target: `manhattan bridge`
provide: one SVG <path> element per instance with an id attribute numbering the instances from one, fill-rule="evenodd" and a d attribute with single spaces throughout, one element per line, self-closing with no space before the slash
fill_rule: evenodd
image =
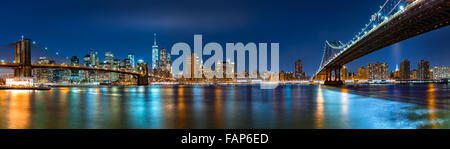
<path id="1" fill-rule="evenodd" d="M 365 24 L 361 30 L 357 32 L 352 40 L 344 43 L 339 41 L 325 42 L 325 46 L 319 68 L 314 75 L 314 79 L 319 80 L 325 80 L 325 85 L 342 85 L 340 73 L 342 66 L 352 61 L 378 50 L 396 43 L 425 33 L 449 25 L 450 17 L 450 0 L 386 0 L 370 18 L 369 23 Z"/>

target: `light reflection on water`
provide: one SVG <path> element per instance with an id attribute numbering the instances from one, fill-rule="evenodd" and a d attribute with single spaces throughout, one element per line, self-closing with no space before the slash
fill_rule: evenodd
<path id="1" fill-rule="evenodd" d="M 107 86 L 91 87 L 66 87 L 54 88 L 49 91 L 0 90 L 0 128 L 12 128 L 16 129 L 29 128 L 320 128 L 450 128 L 449 124 L 450 118 L 449 101 L 450 93 L 447 85 L 426 84 L 428 85 L 384 85 L 350 86 L 339 88 L 330 87 L 319 85 L 282 85 L 274 90 L 262 90 L 256 85 L 203 85 L 159 85 L 132 87 Z"/>

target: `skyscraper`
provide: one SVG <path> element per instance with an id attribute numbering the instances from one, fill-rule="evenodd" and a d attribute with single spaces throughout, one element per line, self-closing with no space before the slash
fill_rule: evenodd
<path id="1" fill-rule="evenodd" d="M 111 52 L 105 52 L 105 63 L 110 64 L 108 65 L 112 65 L 114 60 L 114 54 Z"/>
<path id="2" fill-rule="evenodd" d="M 430 72 L 429 67 L 429 61 L 421 60 L 420 62 L 419 60 L 418 67 L 418 79 L 428 79 L 430 78 L 429 73 Z"/>
<path id="3" fill-rule="evenodd" d="M 171 57 L 170 52 L 166 52 L 166 60 L 167 58 L 166 65 L 167 63 L 166 68 L 166 69 L 169 73 L 170 75 L 171 71 Z"/>
<path id="4" fill-rule="evenodd" d="M 128 53 L 128 58 L 130 61 L 132 68 L 135 69 L 136 68 L 136 64 L 135 57 L 134 53 Z"/>
<path id="5" fill-rule="evenodd" d="M 80 65 L 79 64 L 79 60 L 77 56 L 73 56 L 71 59 L 71 65 L 76 66 Z"/>
<path id="6" fill-rule="evenodd" d="M 83 60 L 84 66 L 91 67 L 92 64 L 90 63 L 92 62 L 91 59 L 90 55 L 88 54 L 85 56 L 84 56 Z"/>
<path id="7" fill-rule="evenodd" d="M 159 64 L 159 68 L 163 71 L 167 70 L 166 69 L 166 50 L 165 48 L 161 48 L 160 51 Z"/>
<path id="8" fill-rule="evenodd" d="M 156 32 L 154 35 L 154 45 L 152 47 L 152 69 L 157 69 L 158 67 L 157 61 L 159 60 L 159 56 L 158 52 L 159 54 L 158 49 L 159 51 L 158 46 L 156 42 Z"/>
<path id="9" fill-rule="evenodd" d="M 94 54 L 93 50 L 90 50 L 90 58 L 91 62 L 90 63 L 92 67 L 98 66 L 99 65 L 98 52 L 95 52 Z"/>
<path id="10" fill-rule="evenodd" d="M 369 75 L 369 80 L 384 80 L 388 79 L 389 74 L 388 73 L 388 64 L 386 63 L 382 63 L 379 62 L 375 63 L 369 63 L 367 67 Z"/>
<path id="11" fill-rule="evenodd" d="M 186 56 L 186 63 L 189 65 L 187 66 L 191 68 L 187 68 L 191 70 L 190 73 L 191 71 L 191 77 L 190 75 L 191 80 L 194 80 L 195 76 L 201 77 L 202 71 L 200 60 L 199 56 L 198 56 L 194 53 L 192 53 L 191 56 Z M 221 67 L 224 67 L 222 64 Z"/>
<path id="12" fill-rule="evenodd" d="M 403 79 L 410 79 L 410 64 L 409 60 L 405 60 L 401 62 L 400 65 L 400 78 Z"/>
<path id="13" fill-rule="evenodd" d="M 410 75 L 410 79 L 414 79 L 412 80 L 418 79 L 418 71 L 416 70 L 412 70 Z"/>
<path id="14" fill-rule="evenodd" d="M 300 59 L 296 61 L 295 64 L 295 78 L 299 79 L 305 77 L 301 74 L 303 74 L 302 67 L 302 59 L 301 61 Z"/>

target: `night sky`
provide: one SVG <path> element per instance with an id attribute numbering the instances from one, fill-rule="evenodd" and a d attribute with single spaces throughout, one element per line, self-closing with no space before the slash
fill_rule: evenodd
<path id="1" fill-rule="evenodd" d="M 66 0 L 50 1 L 23 0 L 19 1 L 2 1 L 0 8 L 0 46 L 17 41 L 22 35 L 50 48 L 62 51 L 62 55 L 83 57 L 92 48 L 99 51 L 103 60 L 105 51 L 111 51 L 120 58 L 124 58 L 128 52 L 136 53 L 136 57 L 150 62 L 153 33 L 158 33 L 158 46 L 170 49 L 175 42 L 187 42 L 193 47 L 193 34 L 203 34 L 203 44 L 210 42 L 218 42 L 224 47 L 226 42 L 264 42 L 268 43 L 275 42 L 280 43 L 280 68 L 286 71 L 294 71 L 294 61 L 303 59 L 304 69 L 309 76 L 319 67 L 325 40 L 333 41 L 338 40 L 346 42 L 369 21 L 370 16 L 383 4 L 385 0 L 348 0 L 342 1 L 332 0 L 308 1 L 280 0 L 268 1 L 264 0 L 250 1 L 205 1 L 183 0 L 176 1 L 168 0 L 152 1 L 148 0 L 136 1 L 129 0 L 125 1 L 110 0 L 100 1 Z M 410 59 L 412 69 L 417 68 L 417 62 L 421 59 L 430 60 L 431 66 L 440 65 L 450 65 L 450 43 L 450 27 L 446 27 L 418 36 L 383 49 L 359 59 L 347 65 L 353 72 L 356 68 L 371 62 L 388 62 L 390 71 L 395 70 L 395 65 L 404 59 Z"/>

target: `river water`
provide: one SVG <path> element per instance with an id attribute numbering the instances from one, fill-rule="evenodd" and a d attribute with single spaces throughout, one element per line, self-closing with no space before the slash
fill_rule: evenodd
<path id="1" fill-rule="evenodd" d="M 370 128 L 450 128 L 450 91 L 447 84 L 401 85 L 368 85 L 348 86 L 339 88 L 320 85 L 310 85 L 293 84 L 289 85 L 281 85 L 272 90 L 261 89 L 259 85 L 162 85 L 140 86 L 103 86 L 81 87 L 56 87 L 48 91 L 4 90 L 0 90 L 0 128 L 145 128 L 288 128 L 338 128 L 349 129 Z"/>

